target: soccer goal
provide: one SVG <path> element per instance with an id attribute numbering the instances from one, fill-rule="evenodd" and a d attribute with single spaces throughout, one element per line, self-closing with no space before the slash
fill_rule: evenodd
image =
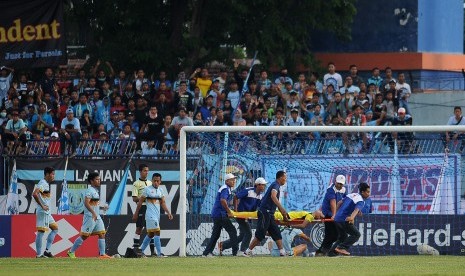
<path id="1" fill-rule="evenodd" d="M 341 126 L 295 127 L 286 126 L 266 127 L 221 126 L 217 127 L 182 127 L 180 135 L 180 227 L 181 233 L 180 256 L 200 256 L 210 237 L 212 228 L 211 211 L 218 189 L 223 184 L 225 174 L 232 173 L 237 176 L 236 191 L 253 186 L 256 178 L 263 177 L 270 182 L 274 181 L 276 172 L 283 169 L 287 172 L 288 182 L 283 188 L 280 199 L 288 211 L 313 211 L 319 209 L 327 188 L 333 183 L 338 174 L 346 175 L 346 188 L 349 193 L 356 192 L 360 182 L 367 182 L 371 187 L 371 207 L 367 204 L 363 215 L 355 221 L 362 235 L 352 250 L 357 255 L 385 255 L 416 254 L 417 246 L 428 243 L 443 254 L 459 254 L 465 240 L 465 219 L 460 215 L 465 213 L 464 194 L 465 188 L 462 177 L 462 154 L 465 144 L 460 134 L 456 137 L 452 134 L 465 132 L 465 128 L 457 126 Z M 309 248 L 319 248 L 324 234 L 323 223 L 314 223 L 303 231 L 313 239 Z M 269 254 L 269 246 L 265 243 L 255 249 L 255 254 Z M 220 241 L 227 239 L 227 234 L 223 231 Z M 446 140 L 446 132 L 451 138 Z"/>

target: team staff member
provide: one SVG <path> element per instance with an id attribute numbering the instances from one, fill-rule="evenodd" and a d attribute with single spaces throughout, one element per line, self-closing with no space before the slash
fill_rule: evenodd
<path id="1" fill-rule="evenodd" d="M 40 180 L 38 184 L 35 187 L 32 195 L 37 203 L 38 207 L 36 211 L 36 225 L 37 233 L 35 242 L 36 246 L 36 258 L 52 258 L 53 256 L 50 250 L 51 246 L 58 231 L 58 226 L 51 214 L 50 205 L 51 198 L 50 187 L 50 183 L 54 181 L 55 177 L 55 169 L 52 167 L 46 167 L 44 170 L 44 179 Z M 48 228 L 52 229 L 47 238 L 46 249 L 42 255 L 42 240 L 45 232 Z"/>
<path id="2" fill-rule="evenodd" d="M 346 180 L 344 175 L 338 175 L 336 178 L 335 183 L 328 188 L 325 195 L 322 205 L 322 211 L 326 219 L 334 219 L 336 212 L 337 203 L 343 199 L 347 194 L 346 188 L 344 187 Z M 328 222 L 324 222 L 325 226 L 325 235 L 320 248 L 315 252 L 315 256 L 322 256 L 327 254 L 331 256 L 335 256 L 335 253 L 329 251 L 334 242 L 337 240 L 338 234 L 336 227 L 333 221 Z"/>
<path id="3" fill-rule="evenodd" d="M 276 174 L 276 180 L 270 185 L 261 202 L 258 212 L 258 216 L 257 227 L 254 238 L 243 256 L 251 256 L 253 248 L 257 246 L 265 237 L 267 231 L 269 234 L 276 243 L 282 257 L 286 255 L 286 254 L 282 244 L 282 237 L 279 228 L 274 219 L 274 214 L 277 207 L 286 222 L 289 218 L 288 214 L 279 201 L 280 191 L 280 187 L 286 184 L 287 178 L 286 172 L 282 171 L 278 171 Z"/>
<path id="4" fill-rule="evenodd" d="M 153 184 L 151 181 L 147 179 L 149 171 L 148 165 L 144 164 L 140 164 L 139 167 L 140 176 L 138 180 L 136 180 L 133 184 L 132 198 L 135 203 L 138 203 L 141 196 L 145 188 Z M 139 248 L 140 244 L 140 236 L 144 227 L 145 227 L 145 223 L 146 203 L 144 202 L 140 209 L 138 218 L 136 222 L 136 229 L 133 241 L 134 241 L 133 248 Z M 156 256 L 154 248 L 154 241 L 150 241 L 150 249 L 152 256 Z"/>
<path id="5" fill-rule="evenodd" d="M 100 175 L 96 172 L 91 172 L 88 177 L 88 181 L 91 186 L 86 190 L 85 194 L 83 224 L 82 224 L 80 236 L 76 239 L 72 247 L 66 254 L 71 258 L 76 258 L 75 252 L 89 236 L 94 235 L 98 235 L 98 244 L 100 259 L 107 259 L 112 258 L 105 253 L 106 249 L 105 236 L 106 231 L 104 225 L 103 221 L 100 215 L 99 208 L 100 210 L 99 204 L 100 198 L 98 190 L 100 186 Z"/>
<path id="6" fill-rule="evenodd" d="M 223 228 L 227 231 L 231 244 L 232 250 L 232 254 L 236 257 L 238 249 L 237 234 L 236 229 L 233 225 L 230 219 L 233 215 L 228 205 L 231 195 L 231 189 L 236 185 L 236 176 L 230 173 L 225 175 L 225 184 L 221 186 L 217 193 L 217 194 L 212 210 L 211 216 L 213 220 L 213 228 L 210 240 L 203 253 L 203 257 L 209 257 L 213 256 L 212 252 L 220 235 Z"/>
<path id="7" fill-rule="evenodd" d="M 335 252 L 342 255 L 350 255 L 348 250 L 360 237 L 360 233 L 358 229 L 354 226 L 354 221 L 356 216 L 363 208 L 365 204 L 365 200 L 370 196 L 370 186 L 366 183 L 359 183 L 359 193 L 352 193 L 348 195 L 339 203 L 340 207 L 338 209 L 334 218 L 334 222 L 337 228 L 338 234 L 338 238 L 333 247 Z"/>
<path id="8" fill-rule="evenodd" d="M 243 189 L 234 196 L 233 200 L 235 208 L 234 209 L 239 212 L 247 212 L 256 211 L 259 205 L 263 195 L 267 182 L 263 177 L 260 177 L 255 180 L 255 186 Z M 250 224 L 246 218 L 236 218 L 236 221 L 239 225 L 239 235 L 236 242 L 241 243 L 240 250 L 242 253 L 246 250 L 249 244 L 252 237 L 252 232 Z M 221 256 L 222 255 L 222 251 L 232 247 L 231 240 L 226 240 L 226 241 L 218 243 L 218 248 Z"/>
<path id="9" fill-rule="evenodd" d="M 160 257 L 167 257 L 161 252 L 160 229 L 160 205 L 171 220 L 174 218 L 168 209 L 165 200 L 165 196 L 160 186 L 162 178 L 159 173 L 154 173 L 152 177 L 152 185 L 145 188 L 142 194 L 139 199 L 136 210 L 133 216 L 133 220 L 137 220 L 139 218 L 138 214 L 144 202 L 145 202 L 147 207 L 145 216 L 146 224 L 146 228 L 147 234 L 144 239 L 140 249 L 143 253 L 146 248 L 151 240 L 154 240 L 159 256 Z"/>

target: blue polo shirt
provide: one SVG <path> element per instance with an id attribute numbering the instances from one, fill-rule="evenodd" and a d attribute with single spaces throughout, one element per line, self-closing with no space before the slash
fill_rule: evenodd
<path id="1" fill-rule="evenodd" d="M 236 210 L 240 212 L 247 211 L 256 211 L 260 203 L 263 196 L 263 193 L 256 194 L 255 187 L 250 187 L 242 190 L 236 194 L 236 197 L 241 200 L 240 201 L 238 205 L 238 210 Z"/>
<path id="2" fill-rule="evenodd" d="M 335 186 L 335 184 L 332 184 L 326 191 L 326 192 L 322 205 L 322 211 L 325 216 L 330 217 L 333 215 L 331 211 L 330 202 L 332 199 L 336 200 L 336 204 L 341 200 L 347 196 L 347 191 L 345 187 L 342 187 L 341 190 L 337 190 Z"/>
<path id="3" fill-rule="evenodd" d="M 371 198 L 368 198 L 363 201 L 365 202 L 364 206 L 361 211 L 364 214 L 368 214 L 372 213 L 373 208 Z"/>
<path id="4" fill-rule="evenodd" d="M 221 199 L 224 199 L 229 202 L 231 194 L 231 188 L 225 184 L 224 185 L 220 187 L 217 193 L 211 215 L 212 218 L 222 218 L 227 217 L 227 211 L 225 210 L 221 204 Z"/>
<path id="5" fill-rule="evenodd" d="M 334 221 L 340 223 L 345 222 L 346 218 L 350 216 L 355 209 L 357 208 L 361 211 L 363 209 L 364 205 L 364 201 L 362 197 L 359 193 L 352 193 L 350 194 L 349 194 L 344 198 L 340 207 L 337 211 L 335 216 Z"/>
<path id="6" fill-rule="evenodd" d="M 275 212 L 277 207 L 271 198 L 271 193 L 273 190 L 277 191 L 277 197 L 279 200 L 280 194 L 280 187 L 279 183 L 275 181 L 270 186 L 267 190 L 261 201 L 259 210 L 263 213 L 268 213 L 273 215 Z"/>

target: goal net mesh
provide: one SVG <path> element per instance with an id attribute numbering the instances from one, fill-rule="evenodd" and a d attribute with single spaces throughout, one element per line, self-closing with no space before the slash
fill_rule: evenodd
<path id="1" fill-rule="evenodd" d="M 345 176 L 348 193 L 357 192 L 359 182 L 367 182 L 371 187 L 371 208 L 367 203 L 362 217 L 356 219 L 356 223 L 362 235 L 352 250 L 355 255 L 416 254 L 417 245 L 428 243 L 444 253 L 453 254 L 448 247 L 454 240 L 465 240 L 465 229 L 456 229 L 461 224 L 451 223 L 458 215 L 464 213 L 463 203 L 464 186 L 462 182 L 462 140 L 452 140 L 446 144 L 443 133 L 415 133 L 406 131 L 401 133 L 383 132 L 264 132 L 188 132 L 186 145 L 187 173 L 187 255 L 201 255 L 209 240 L 213 224 L 210 216 L 216 195 L 226 173 L 233 173 L 238 177 L 233 193 L 252 186 L 256 178 L 263 177 L 270 182 L 274 181 L 276 172 L 283 169 L 287 172 L 288 180 L 282 190 L 280 199 L 287 211 L 313 211 L 320 208 L 327 188 L 334 183 L 336 176 L 341 174 Z M 316 222 L 308 226 L 304 231 L 312 240 L 308 245 L 309 251 L 314 251 L 319 247 L 324 236 L 324 224 Z M 267 240 L 254 250 L 254 254 L 270 254 Z M 223 229 L 219 242 L 228 239 L 228 234 Z M 294 243 L 298 244 L 306 241 L 297 239 Z M 253 232 L 255 228 L 255 221 L 251 220 Z M 219 254 L 217 246 L 213 254 Z M 231 254 L 231 250 L 226 250 L 224 254 Z M 462 228 L 465 220 L 461 218 Z"/>

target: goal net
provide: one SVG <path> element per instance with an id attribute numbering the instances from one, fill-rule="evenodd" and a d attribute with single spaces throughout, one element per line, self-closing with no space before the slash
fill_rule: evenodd
<path id="1" fill-rule="evenodd" d="M 210 215 L 219 187 L 224 184 L 224 175 L 231 172 L 238 177 L 233 193 L 252 186 L 256 178 L 263 177 L 269 182 L 274 182 L 276 171 L 285 170 L 288 176 L 287 184 L 283 186 L 280 199 L 287 211 L 314 211 L 320 208 L 327 188 L 334 183 L 336 176 L 341 174 L 345 176 L 348 193 L 357 192 L 359 182 L 367 182 L 371 188 L 371 204 L 366 202 L 363 216 L 356 218 L 356 224 L 362 235 L 351 251 L 357 255 L 383 255 L 416 254 L 418 245 L 429 244 L 443 254 L 459 254 L 465 243 L 465 219 L 459 215 L 465 212 L 463 195 L 465 188 L 462 179 L 462 161 L 461 154 L 465 141 L 444 138 L 447 130 L 451 133 L 465 130 L 457 126 L 439 126 L 286 127 L 184 127 L 181 131 L 180 149 L 181 201 L 185 212 L 181 212 L 180 228 L 182 233 L 180 256 L 192 256 L 201 255 L 210 238 L 213 224 Z M 308 245 L 309 251 L 315 251 L 321 244 L 324 234 L 324 224 L 315 222 L 303 230 L 312 240 Z M 255 254 L 270 254 L 267 240 L 253 250 Z M 223 229 L 219 242 L 228 239 L 228 234 Z M 251 220 L 253 232 L 255 228 L 255 220 Z M 216 247 L 213 254 L 220 254 Z M 224 254 L 231 254 L 231 250 L 226 250 Z M 306 241 L 296 240 L 297 244 Z"/>

